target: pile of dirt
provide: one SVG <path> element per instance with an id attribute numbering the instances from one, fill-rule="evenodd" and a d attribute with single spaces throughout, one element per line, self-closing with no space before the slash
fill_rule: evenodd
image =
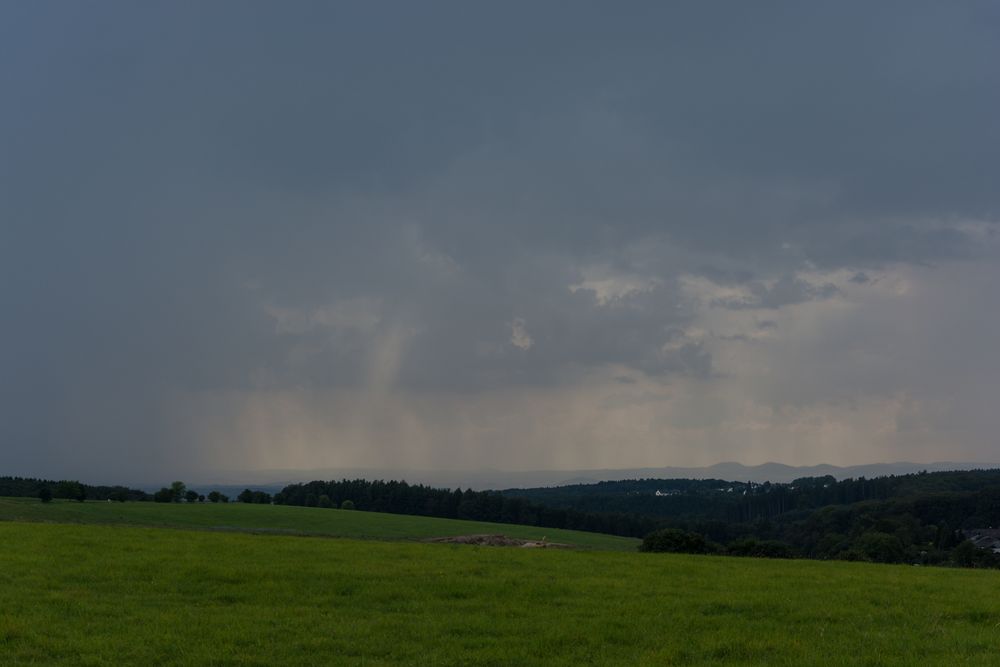
<path id="1" fill-rule="evenodd" d="M 481 534 L 477 535 L 469 535 L 431 538 L 426 541 L 432 542 L 460 544 L 469 544 L 485 546 L 517 547 L 526 548 L 571 548 L 572 545 L 550 542 L 543 538 L 539 540 L 528 540 L 513 538 L 500 534 Z"/>

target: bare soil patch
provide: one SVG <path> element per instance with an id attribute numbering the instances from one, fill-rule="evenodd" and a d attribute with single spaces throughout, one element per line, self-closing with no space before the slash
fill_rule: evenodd
<path id="1" fill-rule="evenodd" d="M 466 544 L 488 546 L 534 548 L 572 548 L 571 545 L 547 541 L 544 537 L 540 540 L 527 540 L 509 537 L 501 534 L 479 534 L 470 535 L 430 538 L 425 541 L 441 543 Z"/>

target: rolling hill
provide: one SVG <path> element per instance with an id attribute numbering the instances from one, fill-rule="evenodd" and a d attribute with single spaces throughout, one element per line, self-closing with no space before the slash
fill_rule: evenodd
<path id="1" fill-rule="evenodd" d="M 55 501 L 45 504 L 31 498 L 0 498 L 0 521 L 43 522 L 121 525 L 188 529 L 281 533 L 331 537 L 390 540 L 412 540 L 472 534 L 502 534 L 517 538 L 536 540 L 545 537 L 550 541 L 588 549 L 635 550 L 640 540 L 586 532 L 427 517 L 290 506 L 257 505 L 238 503 L 127 503 Z"/>

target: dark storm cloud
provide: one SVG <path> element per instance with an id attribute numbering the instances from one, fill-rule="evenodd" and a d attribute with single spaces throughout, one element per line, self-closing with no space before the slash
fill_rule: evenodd
<path id="1" fill-rule="evenodd" d="M 607 366 L 650 378 L 714 378 L 713 352 L 690 331 L 703 305 L 769 309 L 835 298 L 839 287 L 799 276 L 811 270 L 874 272 L 889 266 L 990 258 L 1000 183 L 1000 14 L 992 3 L 629 3 L 312 3 L 159 3 L 11 3 L 0 25 L 0 274 L 0 307 L 4 311 L 2 443 L 15 465 L 89 446 L 107 458 L 142 454 L 163 462 L 197 450 L 170 416 L 177 393 L 361 387 L 381 372 L 402 391 L 485 391 L 521 386 L 560 386 Z M 682 275 L 701 276 L 749 295 L 700 301 L 680 288 Z"/>
<path id="2" fill-rule="evenodd" d="M 748 295 L 740 297 L 717 299 L 712 302 L 713 306 L 735 309 L 775 309 L 812 300 L 828 299 L 836 295 L 839 291 L 835 285 L 829 283 L 814 285 L 802 279 L 789 275 L 784 275 L 770 286 L 758 281 L 753 281 L 746 284 Z"/>

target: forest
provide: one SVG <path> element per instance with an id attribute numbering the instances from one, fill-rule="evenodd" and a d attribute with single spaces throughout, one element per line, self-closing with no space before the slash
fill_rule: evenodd
<path id="1" fill-rule="evenodd" d="M 56 498 L 83 501 L 87 500 L 138 501 L 152 500 L 152 496 L 144 491 L 119 485 L 109 486 L 84 484 L 76 480 L 61 480 L 57 481 L 13 476 L 0 476 L 0 497 L 25 497 Z"/>
<path id="2" fill-rule="evenodd" d="M 704 539 L 703 552 L 868 561 L 996 567 L 1000 558 L 989 549 L 976 549 L 964 532 L 1000 526 L 1000 470 L 972 470 L 838 480 L 831 476 L 800 478 L 788 484 L 729 482 L 721 480 L 627 480 L 549 488 L 504 490 L 503 494 L 561 508 L 585 511 L 600 508 L 657 519 L 658 527 L 677 530 Z M 698 551 L 685 547 L 677 550 Z"/>

